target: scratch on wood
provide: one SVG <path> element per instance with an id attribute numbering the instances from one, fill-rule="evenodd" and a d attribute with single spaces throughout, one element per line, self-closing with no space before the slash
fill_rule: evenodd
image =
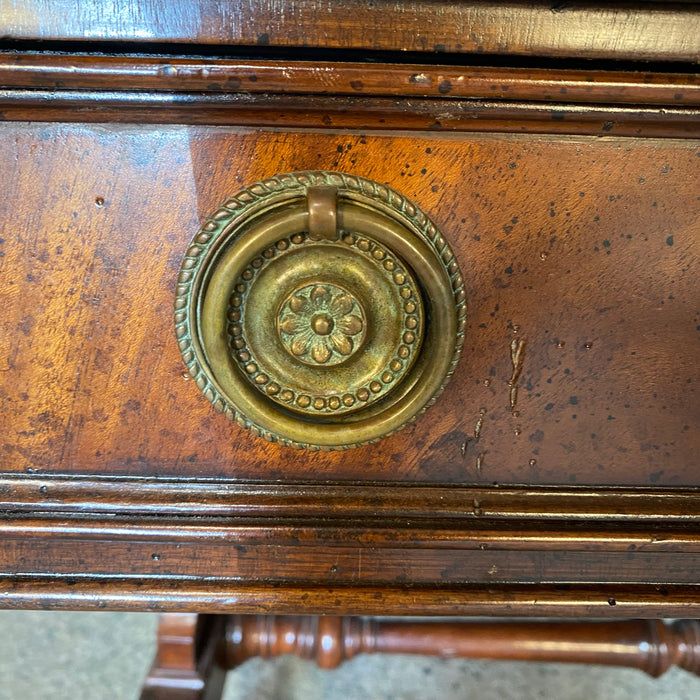
<path id="1" fill-rule="evenodd" d="M 476 424 L 474 430 L 474 437 L 477 442 L 480 438 L 482 428 L 485 414 L 487 413 L 486 409 L 482 407 L 479 412 L 479 416 Z"/>
<path id="2" fill-rule="evenodd" d="M 462 444 L 460 450 L 462 457 L 466 456 L 469 443 L 473 441 L 477 443 L 480 439 L 484 418 L 487 412 L 486 408 L 482 407 L 479 411 L 479 415 L 473 432 L 473 437 L 467 437 Z"/>
<path id="3" fill-rule="evenodd" d="M 487 453 L 487 451 L 482 451 L 477 457 L 476 464 L 476 468 L 477 474 L 480 474 L 483 466 L 485 456 Z"/>
<path id="4" fill-rule="evenodd" d="M 522 372 L 524 360 L 524 351 L 526 343 L 526 338 L 517 338 L 512 340 L 510 348 L 511 352 L 512 370 L 512 374 L 508 384 L 510 388 L 510 409 L 512 413 L 515 410 L 517 402 L 518 392 L 518 382 Z"/>

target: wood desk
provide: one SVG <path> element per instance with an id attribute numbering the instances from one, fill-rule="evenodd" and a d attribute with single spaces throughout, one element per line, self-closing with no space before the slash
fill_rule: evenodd
<path id="1" fill-rule="evenodd" d="M 657 674 L 673 663 L 698 671 L 700 630 L 691 619 L 666 628 L 658 618 L 696 618 L 700 600 L 699 476 L 700 236 L 700 4 L 604 4 L 387 2 L 191 2 L 174 9 L 141 0 L 123 4 L 16 0 L 0 13 L 1 217 L 0 413 L 1 603 L 4 607 L 151 610 L 178 614 L 163 619 L 161 654 L 145 694 L 163 692 L 177 675 L 196 697 L 217 693 L 222 669 L 248 656 L 294 650 L 329 666 L 362 650 L 461 648 L 461 654 L 520 657 L 569 646 L 579 660 L 631 664 Z M 281 388 L 255 364 L 236 346 L 236 302 L 211 333 L 231 349 L 227 389 L 206 340 L 206 294 L 216 273 L 233 296 L 240 282 L 215 268 L 254 225 L 238 214 L 257 215 L 282 192 L 313 200 L 320 186 L 332 189 L 335 239 L 390 280 L 405 272 L 395 291 L 424 310 L 400 312 L 425 335 L 411 351 L 404 334 L 387 369 L 352 388 L 310 390 Z M 339 335 L 315 325 L 319 354 L 309 360 L 282 317 L 294 294 L 277 300 L 278 334 L 300 369 L 287 384 L 337 361 L 363 366 L 385 321 L 369 282 L 336 279 L 330 258 L 315 264 L 318 300 L 349 288 L 357 304 L 322 322 L 338 324 L 353 314 L 364 323 Z M 354 615 L 616 618 L 620 623 L 515 627 L 383 625 Z M 322 246 L 314 237 L 324 219 L 254 252 L 249 279 L 298 245 Z M 399 253 L 341 223 L 372 209 L 376 227 L 408 230 Z M 414 245 L 432 256 L 450 302 L 438 301 Z M 393 412 L 386 437 L 372 433 L 372 419 Z M 337 443 L 326 443 L 319 425 L 343 427 Z M 261 405 L 264 425 L 247 410 Z M 333 640 L 324 657 L 319 638 Z"/>

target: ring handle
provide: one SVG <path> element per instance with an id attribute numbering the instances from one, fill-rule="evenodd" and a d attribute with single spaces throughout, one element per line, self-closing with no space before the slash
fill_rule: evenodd
<path id="1" fill-rule="evenodd" d="M 302 172 L 275 176 L 245 188 L 212 214 L 195 236 L 181 265 L 175 303 L 175 324 L 179 345 L 191 376 L 215 408 L 260 437 L 299 449 L 345 449 L 376 441 L 399 430 L 434 402 L 455 368 L 463 341 L 466 306 L 462 278 L 452 251 L 440 231 L 417 206 L 385 185 L 352 175 L 326 172 Z"/>

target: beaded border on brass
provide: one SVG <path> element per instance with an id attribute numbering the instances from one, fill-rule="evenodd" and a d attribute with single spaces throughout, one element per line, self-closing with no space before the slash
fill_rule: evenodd
<path id="1" fill-rule="evenodd" d="M 467 308 L 463 277 L 451 248 L 438 228 L 419 207 L 405 197 L 389 187 L 363 177 L 343 173 L 323 171 L 299 171 L 275 176 L 255 183 L 240 190 L 207 218 L 188 246 L 178 275 L 174 304 L 175 335 L 188 372 L 201 392 L 217 411 L 258 437 L 296 449 L 325 450 L 351 449 L 383 439 L 386 435 L 371 440 L 335 446 L 322 446 L 292 440 L 259 426 L 242 414 L 219 392 L 200 363 L 194 345 L 197 321 L 188 313 L 203 259 L 212 245 L 232 222 L 243 219 L 249 209 L 270 195 L 288 191 L 291 195 L 301 193 L 309 186 L 330 185 L 377 200 L 392 208 L 397 214 L 409 222 L 414 229 L 432 248 L 442 263 L 451 283 L 455 305 L 457 328 L 454 351 L 449 369 L 440 387 L 419 412 L 387 434 L 394 434 L 421 415 L 436 402 L 456 368 L 464 342 Z"/>
<path id="2" fill-rule="evenodd" d="M 256 387 L 281 404 L 296 405 L 302 409 L 313 408 L 320 413 L 347 412 L 357 403 L 366 406 L 384 396 L 396 378 L 410 361 L 412 350 L 421 331 L 413 287 L 415 283 L 411 276 L 384 247 L 369 239 L 344 230 L 340 239 L 345 245 L 353 247 L 383 267 L 399 290 L 399 294 L 404 301 L 402 341 L 394 356 L 370 382 L 352 392 L 329 396 L 313 395 L 306 393 L 296 393 L 288 387 L 282 386 L 260 370 L 260 361 L 255 358 L 247 344 L 243 333 L 242 320 L 245 314 L 245 303 L 250 285 L 269 262 L 297 246 L 303 246 L 308 240 L 308 233 L 298 233 L 281 240 L 253 258 L 235 284 L 229 301 L 227 330 L 230 349 L 242 372 Z"/>

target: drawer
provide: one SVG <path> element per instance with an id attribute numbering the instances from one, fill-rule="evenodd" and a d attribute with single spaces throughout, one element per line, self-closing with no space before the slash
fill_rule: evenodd
<path id="1" fill-rule="evenodd" d="M 270 35 L 270 48 L 230 58 L 219 33 L 189 56 L 172 44 L 155 46 L 148 56 L 128 32 L 119 47 L 76 44 L 75 27 L 27 23 L 0 62 L 0 165 L 6 187 L 0 200 L 0 285 L 4 301 L 0 324 L 0 586 L 3 606 L 339 614 L 689 616 L 697 611 L 700 414 L 698 385 L 700 213 L 700 79 L 690 64 L 639 63 L 646 60 L 690 61 L 696 8 L 663 15 L 680 32 L 649 31 L 661 10 L 637 11 L 643 38 L 612 22 L 622 46 L 590 29 L 608 15 L 587 5 L 590 35 L 564 33 L 579 14 L 538 7 L 526 32 L 506 49 L 477 37 L 448 57 L 380 53 L 407 43 L 382 31 L 370 38 L 373 61 L 343 53 L 335 34 L 301 47 L 290 34 Z M 425 309 L 422 317 L 399 300 L 400 317 L 426 329 L 418 360 L 400 381 L 382 369 L 374 376 L 391 388 L 368 407 L 429 401 L 416 369 L 449 371 L 454 346 L 462 346 L 459 360 L 437 400 L 397 432 L 350 450 L 312 450 L 323 442 L 284 435 L 289 423 L 262 425 L 270 442 L 229 419 L 243 402 L 205 362 L 219 361 L 204 340 L 224 341 L 226 362 L 245 380 L 232 352 L 239 304 L 230 286 L 246 271 L 230 256 L 283 212 L 255 198 L 303 179 L 313 182 L 285 213 L 307 223 L 313 251 L 338 243 L 337 231 L 352 219 L 381 270 L 398 265 L 418 279 L 408 295 Z M 326 293 L 371 288 L 351 264 L 353 286 L 323 257 L 313 264 Z M 295 356 L 283 312 L 301 287 L 297 282 L 260 316 Z M 562 43 L 556 62 L 542 57 L 543 45 L 554 25 L 592 60 L 583 66 Z M 281 238 L 264 239 L 260 276 L 241 295 L 271 276 Z M 439 253 L 447 295 L 425 275 L 425 250 Z M 379 327 L 372 294 L 358 300 L 370 329 Z M 481 18 L 460 6 L 448 10 L 476 28 Z M 233 236 L 231 211 L 254 212 Z M 379 250 L 363 227 L 370 218 L 387 250 Z M 40 37 L 62 50 L 49 54 L 33 41 Z M 274 438 L 309 443 L 307 450 L 285 446 Z M 415 247 L 391 227 L 402 223 Z M 360 335 L 358 358 L 372 354 Z M 300 414 L 290 403 L 276 417 Z"/>
<path id="2" fill-rule="evenodd" d="M 160 649 L 142 697 L 179 690 L 215 694 L 223 676 L 214 665 L 293 650 L 327 667 L 367 649 L 393 648 L 534 655 L 628 663 L 658 675 L 672 664 L 697 672 L 698 623 L 530 624 L 390 625 L 345 616 L 697 617 L 700 606 L 700 480 L 695 466 L 700 449 L 700 74 L 697 67 L 700 5 L 692 2 L 598 3 L 298 0 L 294 2 L 191 0 L 185 8 L 135 0 L 116 12 L 112 2 L 17 0 L 0 17 L 0 291 L 0 607 L 149 610 L 186 613 L 162 618 Z M 478 651 L 461 646 L 473 634 Z"/>
<path id="3" fill-rule="evenodd" d="M 614 137 L 462 133 L 260 130 L 231 127 L 4 123 L 0 130 L 2 167 L 7 184 L 0 210 L 4 225 L 2 252 L 4 309 L 1 326 L 3 469 L 13 473 L 185 477 L 289 481 L 342 480 L 470 485 L 698 486 L 696 456 L 700 450 L 700 398 L 697 363 L 700 334 L 700 285 L 697 274 L 700 252 L 700 141 Z M 282 173 L 309 169 L 346 172 L 386 184 L 419 205 L 439 227 L 455 253 L 464 279 L 468 310 L 464 346 L 458 368 L 438 402 L 407 428 L 375 444 L 341 452 L 295 450 L 258 439 L 213 410 L 186 372 L 173 331 L 172 309 L 180 263 L 196 230 L 219 205 L 246 185 Z"/>

